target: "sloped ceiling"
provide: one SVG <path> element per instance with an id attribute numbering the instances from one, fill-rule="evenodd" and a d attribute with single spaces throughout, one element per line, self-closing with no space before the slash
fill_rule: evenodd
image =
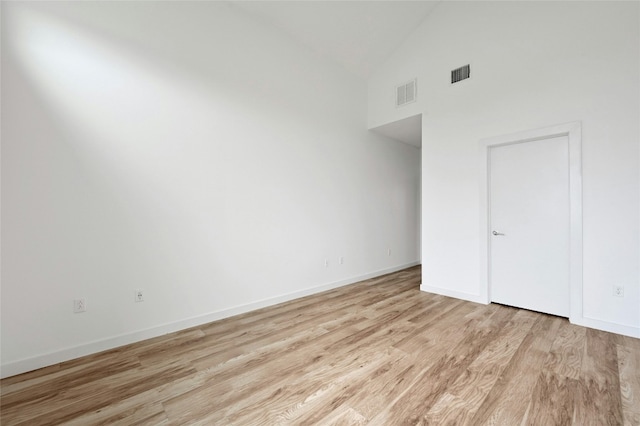
<path id="1" fill-rule="evenodd" d="M 366 79 L 373 70 L 386 59 L 427 16 L 438 2 L 434 1 L 231 1 L 231 5 L 263 19 L 285 32 L 300 43 L 307 46 L 317 53 L 340 64 L 349 71 Z"/>

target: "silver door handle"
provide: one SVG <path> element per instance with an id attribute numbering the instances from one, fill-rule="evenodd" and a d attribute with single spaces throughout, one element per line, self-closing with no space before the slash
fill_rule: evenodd
<path id="1" fill-rule="evenodd" d="M 503 236 L 506 234 L 498 232 L 494 230 L 492 233 L 494 236 Z"/>

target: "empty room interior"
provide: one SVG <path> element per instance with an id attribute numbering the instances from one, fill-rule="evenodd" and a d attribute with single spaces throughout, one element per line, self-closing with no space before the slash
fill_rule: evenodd
<path id="1" fill-rule="evenodd" d="M 640 1 L 158 1 L 1 2 L 1 156 L 0 423 L 4 425 L 70 424 L 371 425 L 420 424 L 483 425 L 640 425 Z"/>

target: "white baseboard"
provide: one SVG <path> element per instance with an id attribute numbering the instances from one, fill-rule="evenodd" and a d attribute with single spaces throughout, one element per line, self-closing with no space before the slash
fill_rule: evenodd
<path id="1" fill-rule="evenodd" d="M 423 284 L 419 287 L 421 291 L 437 294 L 450 297 L 482 304 L 488 304 L 489 302 L 485 298 L 478 294 L 468 293 L 464 292 L 454 291 L 447 289 L 438 287 L 430 286 Z"/>
<path id="2" fill-rule="evenodd" d="M 575 319 L 571 318 L 571 323 L 577 325 L 627 336 L 631 337 L 640 338 L 640 328 L 586 317 Z M 429 286 L 422 284 L 419 290 L 423 291 L 446 296 L 487 305 L 490 301 L 485 300 L 482 296 L 475 294 L 453 291 L 446 289 L 437 287 Z"/>
<path id="3" fill-rule="evenodd" d="M 8 377 L 56 364 L 73 359 L 111 349 L 193 327 L 265 307 L 340 287 L 419 265 L 419 260 L 410 263 L 380 270 L 365 274 L 294 292 L 202 315 L 137 331 L 90 342 L 49 353 L 0 365 L 0 378 Z"/>
<path id="4" fill-rule="evenodd" d="M 573 324 L 618 334 L 636 338 L 640 338 L 640 327 L 635 327 L 627 325 L 610 322 L 587 317 L 583 317 L 575 321 L 571 321 Z"/>

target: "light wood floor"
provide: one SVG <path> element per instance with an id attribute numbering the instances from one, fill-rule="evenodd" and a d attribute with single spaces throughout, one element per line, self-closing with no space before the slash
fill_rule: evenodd
<path id="1" fill-rule="evenodd" d="M 419 292 L 419 266 L 407 270 L 297 300 L 3 380 L 0 418 L 2 425 L 27 424 L 146 424 L 267 425 L 282 424 L 361 425 L 435 424 L 440 425 L 640 425 L 640 340 L 570 325 L 566 319 L 493 304 L 486 306 Z"/>

